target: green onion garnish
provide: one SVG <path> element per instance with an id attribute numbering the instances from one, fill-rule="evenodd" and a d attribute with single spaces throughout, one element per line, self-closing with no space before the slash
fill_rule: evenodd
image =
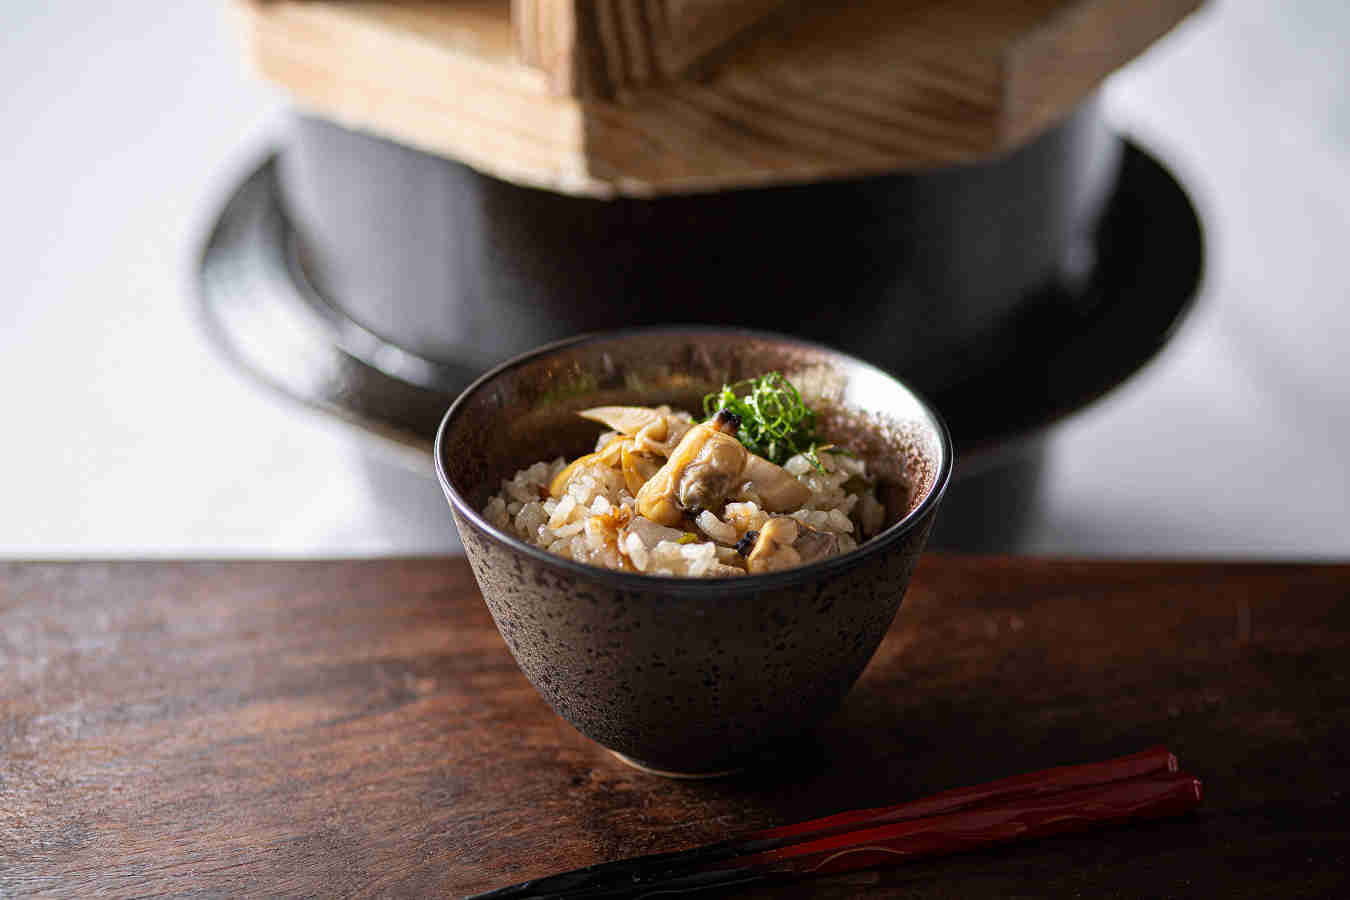
<path id="1" fill-rule="evenodd" d="M 755 378 L 724 385 L 720 390 L 706 395 L 703 401 L 705 419 L 724 409 L 738 415 L 742 421 L 736 436 L 748 450 L 780 465 L 798 453 L 804 455 L 818 471 L 825 471 L 817 452 L 828 447 L 815 432 L 817 414 L 806 405 L 797 389 L 779 372 L 773 371 Z"/>

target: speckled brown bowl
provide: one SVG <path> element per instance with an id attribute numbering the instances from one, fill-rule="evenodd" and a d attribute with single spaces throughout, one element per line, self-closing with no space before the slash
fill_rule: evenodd
<path id="1" fill-rule="evenodd" d="M 766 333 L 714 328 L 675 327 L 585 336 L 547 346 L 509 361 L 479 378 L 452 404 L 434 443 L 436 467 L 475 576 L 500 632 L 524 673 L 555 710 L 584 734 L 640 766 L 670 774 L 701 775 L 740 768 L 768 746 L 814 726 L 840 705 L 893 621 L 952 471 L 954 451 L 946 428 L 936 413 L 905 386 L 875 367 L 818 345 Z M 601 428 L 574 415 L 586 406 L 661 403 L 697 411 L 703 395 L 725 382 L 776 370 L 788 373 L 821 366 L 840 377 L 840 402 L 820 409 L 824 433 L 858 452 L 881 479 L 889 526 L 851 553 L 775 574 L 713 579 L 650 576 L 583 565 L 528 545 L 490 525 L 479 513 L 503 480 L 534 461 L 589 452 Z"/>

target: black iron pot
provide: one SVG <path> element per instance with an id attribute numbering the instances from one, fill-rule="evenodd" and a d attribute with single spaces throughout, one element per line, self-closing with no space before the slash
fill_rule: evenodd
<path id="1" fill-rule="evenodd" d="M 950 497 L 930 545 L 971 550 L 1016 550 L 1042 499 L 1048 433 L 1067 416 L 1114 389 L 1167 344 L 1195 298 L 1203 267 L 1203 234 L 1183 188 L 1148 151 L 1109 132 L 1091 103 L 1020 151 L 998 161 L 941 172 L 651 200 L 582 200 L 505 184 L 452 163 L 316 121 L 300 120 L 292 144 L 259 165 L 229 198 L 204 247 L 199 279 L 207 332 L 247 372 L 296 399 L 356 424 L 414 470 L 425 473 L 431 437 L 447 406 L 492 361 L 577 329 L 657 318 L 653 303 L 638 303 L 635 285 L 668 301 L 661 314 L 718 323 L 760 317 L 880 363 L 925 393 L 952 425 L 959 461 Z M 426 492 L 423 481 L 372 459 L 371 474 L 406 507 Z M 740 223 L 737 255 L 707 235 L 732 233 L 725 217 Z M 629 263 L 620 270 L 601 239 L 606 229 Z M 619 226 L 635 218 L 644 224 L 645 241 Z M 304 221 L 294 224 L 282 210 L 283 196 Z M 438 504 L 423 518 L 443 529 Z M 679 239 L 686 259 L 665 244 Z M 634 258 L 668 261 L 638 266 Z"/>
<path id="2" fill-rule="evenodd" d="M 452 161 L 312 118 L 297 116 L 288 150 L 281 158 L 284 199 L 302 240 L 301 259 L 321 296 L 389 343 L 431 361 L 476 371 L 546 342 L 586 331 L 671 322 L 701 322 L 767 328 L 816 339 L 879 364 L 930 394 L 996 366 L 1012 349 L 999 336 L 1020 308 L 1082 276 L 1091 268 L 1091 235 L 1116 179 L 1122 142 L 1103 123 L 1097 103 L 1091 100 L 1034 141 L 996 160 L 917 173 L 665 197 L 601 199 L 569 196 L 507 183 Z"/>

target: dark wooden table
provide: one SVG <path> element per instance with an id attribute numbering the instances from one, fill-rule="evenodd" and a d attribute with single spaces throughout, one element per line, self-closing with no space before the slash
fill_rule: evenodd
<path id="1" fill-rule="evenodd" d="M 519 673 L 483 607 L 465 562 L 456 558 L 326 562 L 0 563 L 0 896 L 461 895 L 611 858 L 698 845 L 750 828 L 886 803 L 1040 767 L 1103 758 L 1165 742 L 1206 785 L 1205 806 L 1194 816 L 745 893 L 751 897 L 1218 896 L 1350 896 L 1350 566 L 1091 562 L 933 556 L 924 560 L 894 628 L 843 708 L 812 738 L 748 775 L 714 782 L 674 782 L 628 770 L 553 714 Z"/>

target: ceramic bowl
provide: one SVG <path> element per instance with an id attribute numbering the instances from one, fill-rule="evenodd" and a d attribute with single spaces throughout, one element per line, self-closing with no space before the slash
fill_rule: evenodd
<path id="1" fill-rule="evenodd" d="M 527 353 L 482 375 L 450 407 L 435 438 L 435 465 L 471 566 L 496 625 L 525 675 L 555 710 L 583 734 L 641 767 L 668 774 L 707 775 L 744 767 L 756 754 L 817 724 L 838 707 L 872 656 L 896 614 L 953 469 L 953 443 L 940 417 L 905 385 L 867 363 L 815 344 L 772 334 L 731 329 L 676 327 L 582 336 Z M 663 403 L 697 412 L 703 395 L 730 381 L 774 370 L 791 373 L 823 369 L 839 388 L 836 401 L 818 406 L 824 433 L 860 454 L 879 478 L 888 527 L 851 553 L 776 573 L 717 579 L 663 577 L 603 569 L 569 560 L 524 543 L 489 524 L 480 512 L 504 479 L 537 460 L 589 453 L 601 428 L 574 415 L 594 405 Z"/>

